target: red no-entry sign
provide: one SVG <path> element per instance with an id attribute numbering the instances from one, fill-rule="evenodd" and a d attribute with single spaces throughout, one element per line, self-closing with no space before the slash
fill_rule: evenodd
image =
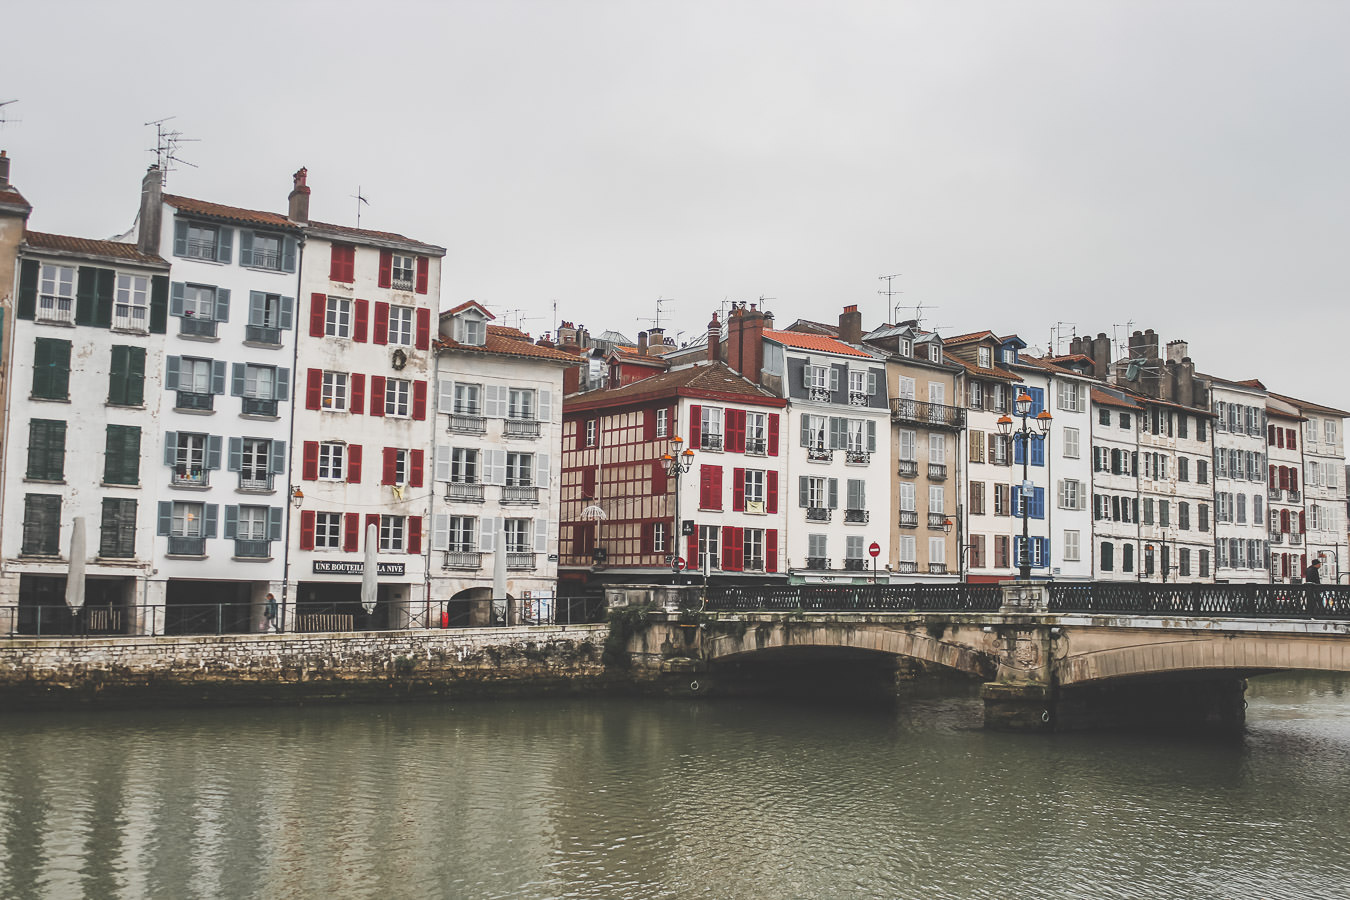
<path id="1" fill-rule="evenodd" d="M 878 557 L 881 551 L 880 545 L 876 542 L 872 542 L 868 549 L 869 554 L 874 558 Z"/>
<path id="2" fill-rule="evenodd" d="M 685 567 L 685 561 L 683 557 L 676 556 L 672 562 L 672 569 L 677 572 L 683 570 Z"/>

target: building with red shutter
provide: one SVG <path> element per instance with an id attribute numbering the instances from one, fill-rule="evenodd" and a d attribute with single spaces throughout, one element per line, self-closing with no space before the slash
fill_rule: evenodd
<path id="1" fill-rule="evenodd" d="M 333 613 L 351 616 L 371 627 L 402 628 L 435 621 L 427 590 L 426 535 L 433 488 L 429 470 L 434 321 L 438 312 L 441 264 L 446 249 L 396 234 L 309 221 L 307 176 L 303 168 L 295 177 L 289 218 L 305 225 L 306 240 L 300 274 L 295 363 L 297 386 L 291 466 L 291 499 L 299 518 L 290 531 L 289 591 L 299 616 Z M 377 608 L 370 616 L 361 609 L 360 591 L 369 530 L 374 525 L 379 567 Z"/>
<path id="2" fill-rule="evenodd" d="M 560 555 L 560 578 L 564 588 L 590 583 L 683 582 L 703 576 L 710 581 L 782 581 L 786 496 L 784 428 L 786 402 L 719 361 L 710 361 L 609 388 L 567 396 L 563 412 Z M 687 472 L 672 472 L 667 456 L 685 461 Z M 685 569 L 677 574 L 671 563 L 682 559 Z"/>

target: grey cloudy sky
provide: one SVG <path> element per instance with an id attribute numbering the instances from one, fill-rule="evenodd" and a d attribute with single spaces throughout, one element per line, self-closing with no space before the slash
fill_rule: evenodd
<path id="1" fill-rule="evenodd" d="M 356 186 L 371 200 L 361 223 L 447 246 L 442 306 L 476 298 L 537 334 L 550 328 L 553 299 L 562 318 L 635 336 L 664 296 L 672 329 L 698 333 L 721 302 L 766 297 L 781 326 L 801 317 L 833 321 L 844 304 L 859 303 L 869 326 L 890 318 L 877 276 L 898 273 L 899 302 L 926 306 L 925 322 L 949 335 L 988 328 L 1046 348 L 1055 322 L 1082 333 L 1152 327 L 1167 339 L 1186 338 L 1199 369 L 1350 408 L 1346 355 L 1350 194 L 1350 2 L 1090 2 L 672 2 L 274 3 L 24 3 L 6 12 L 0 99 L 17 98 L 0 133 L 39 230 L 102 238 L 129 227 L 154 131 L 141 123 L 166 116 L 190 138 L 182 154 L 198 166 L 171 173 L 169 190 L 232 205 L 282 210 L 293 170 L 309 167 L 314 219 L 354 224 Z"/>

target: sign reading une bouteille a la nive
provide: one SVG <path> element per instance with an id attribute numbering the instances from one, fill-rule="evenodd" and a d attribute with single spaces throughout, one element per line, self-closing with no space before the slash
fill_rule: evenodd
<path id="1" fill-rule="evenodd" d="M 364 570 L 364 561 L 316 560 L 313 563 L 313 574 L 363 575 Z M 405 564 L 380 562 L 377 568 L 377 576 L 403 576 L 405 572 Z"/>

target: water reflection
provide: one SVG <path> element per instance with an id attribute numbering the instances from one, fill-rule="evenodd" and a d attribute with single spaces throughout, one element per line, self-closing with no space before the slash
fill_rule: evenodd
<path id="1" fill-rule="evenodd" d="M 259 710 L 163 711 L 6 716 L 0 738 L 0 897 L 13 898 L 756 897 L 1346 897 L 1350 793 L 1350 680 L 1282 675 L 1252 682 L 1247 735 L 1227 740 L 1118 735 L 1009 736 L 981 732 L 979 701 L 969 691 L 916 689 L 897 713 L 746 702 L 555 701 Z"/>

